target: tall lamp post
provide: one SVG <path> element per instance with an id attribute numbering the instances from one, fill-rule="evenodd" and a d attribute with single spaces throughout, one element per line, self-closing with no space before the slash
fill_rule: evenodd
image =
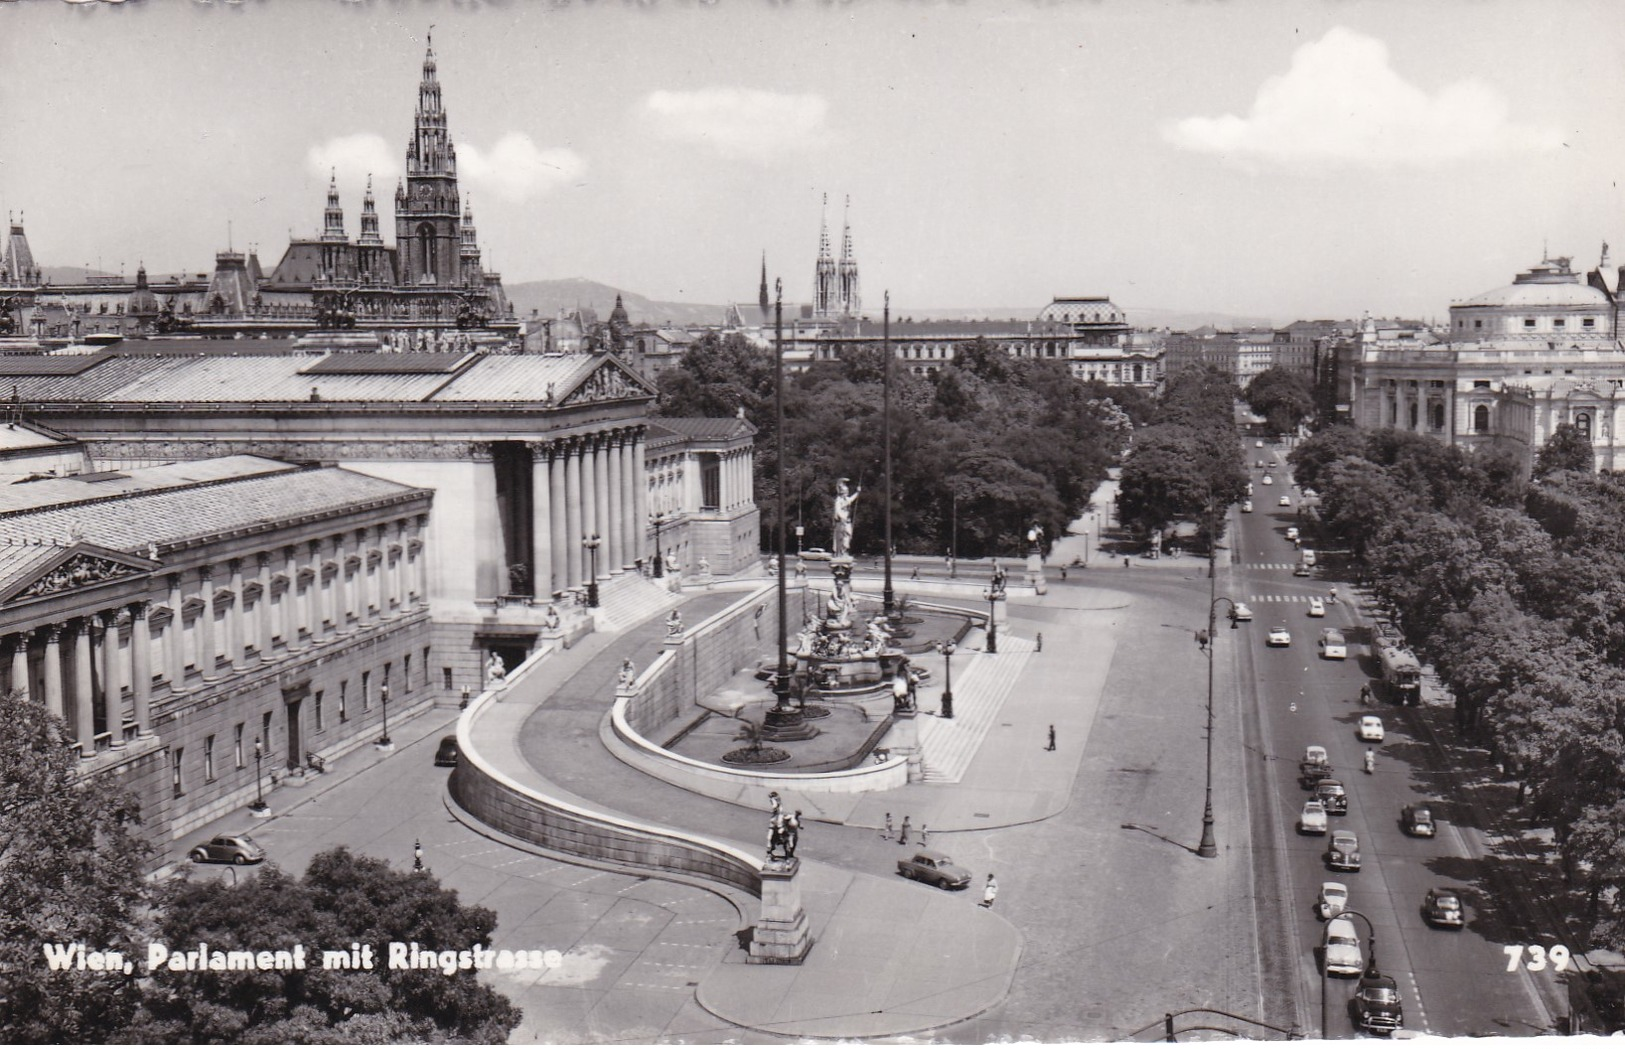
<path id="1" fill-rule="evenodd" d="M 1201 838 L 1197 853 L 1202 858 L 1216 858 L 1218 854 L 1214 830 L 1213 793 L 1214 678 L 1213 663 L 1216 644 L 1215 626 L 1217 606 L 1222 603 L 1230 605 L 1231 629 L 1237 629 L 1234 601 L 1226 597 L 1217 597 L 1210 601 L 1207 630 L 1197 634 L 1198 644 L 1207 658 L 1206 769 L 1205 798 Z"/>
<path id="2" fill-rule="evenodd" d="M 797 540 L 798 562 L 802 557 L 803 551 L 802 547 L 804 534 L 804 526 L 798 523 L 795 527 L 795 532 Z"/>
<path id="3" fill-rule="evenodd" d="M 653 578 L 664 578 L 664 557 L 661 542 L 661 529 L 664 517 L 664 513 L 657 513 L 652 516 L 655 533 L 655 553 L 653 571 Z"/>
<path id="4" fill-rule="evenodd" d="M 987 642 L 986 651 L 990 654 L 997 654 L 997 630 L 996 611 L 998 595 L 990 586 L 988 596 L 990 607 L 990 612 L 987 627 Z"/>
<path id="5" fill-rule="evenodd" d="M 774 686 L 777 711 L 784 712 L 789 710 L 790 687 L 787 643 L 786 534 L 787 509 L 785 499 L 783 380 L 784 364 L 782 342 L 782 279 L 775 279 L 775 415 L 777 523 L 775 548 L 778 562 L 777 595 L 777 665 Z"/>
<path id="6" fill-rule="evenodd" d="M 888 621 L 894 620 L 896 615 L 892 573 L 892 543 L 891 520 L 892 496 L 891 476 L 890 377 L 892 369 L 892 354 L 889 344 L 889 290 L 884 293 L 883 324 L 883 428 L 884 466 L 884 554 L 883 617 Z"/>
<path id="7" fill-rule="evenodd" d="M 956 650 L 952 641 L 945 641 L 940 648 L 945 661 L 944 689 L 941 700 L 941 717 L 948 719 L 953 719 L 953 696 L 951 686 L 951 660 Z"/>
<path id="8" fill-rule="evenodd" d="M 952 489 L 951 516 L 951 539 L 949 557 L 950 578 L 957 578 L 957 504 L 959 492 L 957 480 Z"/>
<path id="9" fill-rule="evenodd" d="M 376 744 L 381 747 L 388 747 L 393 745 L 388 729 L 388 703 L 390 691 L 389 686 L 385 685 L 380 688 L 380 695 L 382 710 L 382 734 Z"/>
<path id="10" fill-rule="evenodd" d="M 254 742 L 254 755 L 256 770 L 256 799 L 251 807 L 257 812 L 263 812 L 267 807 L 263 794 L 262 766 L 263 750 L 261 738 L 256 736 Z"/>
<path id="11" fill-rule="evenodd" d="M 584 537 L 582 545 L 590 552 L 590 577 L 587 587 L 587 603 L 590 608 L 599 608 L 599 594 L 597 578 L 597 555 L 601 542 L 599 535 L 595 534 Z"/>

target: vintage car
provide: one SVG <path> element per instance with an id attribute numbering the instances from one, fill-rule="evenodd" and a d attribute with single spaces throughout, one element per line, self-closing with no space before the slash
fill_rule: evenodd
<path id="1" fill-rule="evenodd" d="M 1241 602 L 1236 602 L 1230 616 L 1233 621 L 1240 622 L 1251 622 L 1254 616 L 1253 612 L 1249 606 Z"/>
<path id="2" fill-rule="evenodd" d="M 1402 808 L 1400 821 L 1402 829 L 1407 835 L 1418 837 L 1434 837 L 1436 833 L 1436 825 L 1430 805 L 1423 803 L 1406 805 Z"/>
<path id="3" fill-rule="evenodd" d="M 1291 643 L 1291 633 L 1285 625 L 1279 625 L 1269 630 L 1266 643 L 1269 647 L 1289 647 Z"/>
<path id="4" fill-rule="evenodd" d="M 1273 477 L 1266 473 L 1261 479 L 1261 483 L 1265 485 L 1274 485 Z"/>
<path id="5" fill-rule="evenodd" d="M 1335 628 L 1326 628 L 1321 631 L 1318 643 L 1321 657 L 1327 659 L 1346 659 L 1348 654 L 1346 638 L 1341 631 Z"/>
<path id="6" fill-rule="evenodd" d="M 1326 748 L 1317 744 L 1306 747 L 1303 759 L 1299 762 L 1300 778 L 1304 789 L 1312 791 L 1320 780 L 1331 777 L 1333 770 L 1328 758 Z"/>
<path id="7" fill-rule="evenodd" d="M 1357 976 L 1364 970 L 1364 962 L 1360 940 L 1353 920 L 1347 917 L 1335 916 L 1326 923 L 1322 947 L 1324 972 L 1329 975 Z"/>
<path id="8" fill-rule="evenodd" d="M 1298 526 L 1290 526 L 1286 529 L 1285 538 L 1289 541 L 1299 540 L 1300 536 L 1300 532 Z"/>
<path id="9" fill-rule="evenodd" d="M 1348 810 L 1348 795 L 1343 784 L 1339 780 L 1322 778 L 1314 785 L 1315 797 L 1324 805 L 1327 812 L 1334 815 L 1346 815 Z"/>
<path id="10" fill-rule="evenodd" d="M 1403 1015 L 1402 1004 L 1395 979 L 1372 972 L 1362 976 L 1355 994 L 1350 1000 L 1349 1007 L 1351 1019 L 1356 1026 L 1370 1032 L 1391 1033 L 1403 1027 Z"/>
<path id="11" fill-rule="evenodd" d="M 444 767 L 454 767 L 459 763 L 460 752 L 456 734 L 442 736 L 434 757 L 434 765 Z"/>
<path id="12" fill-rule="evenodd" d="M 216 836 L 192 849 L 188 855 L 194 862 L 227 863 L 242 865 L 262 862 L 266 852 L 247 834 L 227 834 Z"/>
<path id="13" fill-rule="evenodd" d="M 1323 920 L 1329 920 L 1338 916 L 1346 909 L 1348 901 L 1348 889 L 1344 883 L 1327 881 L 1322 883 L 1316 906 L 1316 914 Z"/>
<path id="14" fill-rule="evenodd" d="M 1246 499 L 1241 504 L 1241 512 L 1246 513 L 1250 513 L 1254 511 L 1253 503 L 1251 499 Z"/>
<path id="15" fill-rule="evenodd" d="M 919 849 L 911 858 L 897 861 L 898 874 L 910 879 L 934 884 L 941 888 L 962 889 L 969 885 L 971 878 L 970 871 L 955 864 L 947 854 L 935 850 Z"/>
<path id="16" fill-rule="evenodd" d="M 1283 507 L 1291 507 L 1291 501 L 1289 496 L 1282 494 L 1278 500 L 1278 506 Z"/>
<path id="17" fill-rule="evenodd" d="M 1313 569 L 1308 565 L 1299 562 L 1294 566 L 1293 573 L 1294 577 L 1310 577 L 1313 573 Z"/>
<path id="18" fill-rule="evenodd" d="M 1298 832 L 1305 834 L 1325 834 L 1329 830 L 1327 811 L 1324 805 L 1318 800 L 1312 799 L 1305 802 L 1298 821 Z"/>
<path id="19" fill-rule="evenodd" d="M 1317 618 L 1324 617 L 1326 613 L 1324 603 L 1322 599 L 1318 597 L 1310 597 L 1308 605 L 1308 616 Z"/>
<path id="20" fill-rule="evenodd" d="M 1458 929 L 1464 928 L 1464 910 L 1459 894 L 1454 890 L 1446 888 L 1434 888 L 1429 890 L 1424 899 L 1421 910 L 1425 922 L 1431 926 Z"/>
<path id="21" fill-rule="evenodd" d="M 1332 870 L 1349 871 L 1359 871 L 1361 867 L 1361 858 L 1357 837 L 1353 832 L 1344 830 L 1334 833 L 1325 856 L 1327 867 Z"/>
<path id="22" fill-rule="evenodd" d="M 1361 717 L 1358 728 L 1358 736 L 1362 741 L 1371 742 L 1382 742 L 1385 737 L 1385 731 L 1381 718 L 1374 715 L 1366 715 Z"/>

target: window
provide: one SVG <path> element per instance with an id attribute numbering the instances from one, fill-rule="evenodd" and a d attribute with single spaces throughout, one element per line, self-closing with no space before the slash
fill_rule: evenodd
<path id="1" fill-rule="evenodd" d="M 181 797 L 185 794 L 182 770 L 184 748 L 178 747 L 172 751 L 171 765 L 172 785 L 173 796 L 177 798 Z"/>
<path id="2" fill-rule="evenodd" d="M 216 779 L 214 752 L 215 748 L 215 735 L 209 735 L 205 740 L 204 770 L 206 782 L 212 782 Z"/>
<path id="3" fill-rule="evenodd" d="M 1524 318 L 1523 323 L 1523 327 L 1526 329 L 1532 329 L 1536 326 L 1536 322 L 1534 318 Z"/>
<path id="4" fill-rule="evenodd" d="M 1591 415 L 1587 412 L 1583 412 L 1576 415 L 1574 421 L 1574 425 L 1581 435 L 1589 439 L 1591 435 Z"/>
<path id="5" fill-rule="evenodd" d="M 410 692 L 413 686 L 411 675 L 411 667 L 412 655 L 409 653 L 403 657 L 403 687 L 405 692 Z"/>
<path id="6" fill-rule="evenodd" d="M 339 702 L 338 711 L 341 724 L 347 721 L 347 680 L 342 680 L 339 684 Z"/>
<path id="7" fill-rule="evenodd" d="M 324 701 L 324 692 L 319 690 L 315 692 L 313 709 L 314 717 L 314 727 L 317 732 L 324 731 L 325 727 Z"/>
<path id="8" fill-rule="evenodd" d="M 1490 413 L 1488 405 L 1479 405 L 1474 408 L 1473 417 L 1473 427 L 1475 432 L 1483 433 L 1489 430 Z"/>
<path id="9" fill-rule="evenodd" d="M 1483 324 L 1482 319 L 1474 321 L 1474 329 L 1481 329 Z"/>
<path id="10" fill-rule="evenodd" d="M 430 682 L 430 662 L 431 646 L 424 646 L 422 654 L 422 682 L 424 687 L 428 687 Z"/>
<path id="11" fill-rule="evenodd" d="M 443 677 L 443 681 L 442 686 L 444 690 L 451 691 L 454 687 L 454 676 L 452 667 L 442 667 Z"/>
<path id="12" fill-rule="evenodd" d="M 263 727 L 262 736 L 264 748 L 267 754 L 271 751 L 271 734 L 273 713 L 267 712 L 262 715 L 262 725 Z"/>
<path id="13" fill-rule="evenodd" d="M 1591 317 L 1587 317 L 1582 320 L 1582 328 L 1591 329 L 1595 327 L 1595 318 Z"/>
<path id="14" fill-rule="evenodd" d="M 1488 380 L 1474 380 L 1473 385 L 1474 389 L 1489 389 L 1492 383 Z"/>
<path id="15" fill-rule="evenodd" d="M 1565 319 L 1561 318 L 1553 319 L 1553 327 L 1556 329 L 1563 329 L 1566 325 Z"/>
<path id="16" fill-rule="evenodd" d="M 245 767 L 244 740 L 245 723 L 238 723 L 235 727 L 234 751 L 235 767 L 241 769 Z"/>
<path id="17" fill-rule="evenodd" d="M 364 712 L 370 711 L 371 696 L 370 683 L 371 674 L 370 671 L 363 671 L 361 677 L 361 695 Z"/>
<path id="18" fill-rule="evenodd" d="M 391 675 L 392 663 L 387 662 L 384 665 L 381 683 L 382 688 L 386 690 L 389 688 Z"/>

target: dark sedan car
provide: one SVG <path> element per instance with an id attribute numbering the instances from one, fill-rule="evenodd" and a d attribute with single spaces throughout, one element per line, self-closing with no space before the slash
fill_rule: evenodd
<path id="1" fill-rule="evenodd" d="M 266 852 L 247 834 L 233 835 L 218 835 L 192 849 L 189 855 L 194 862 L 229 863 L 240 865 L 262 862 Z"/>
<path id="2" fill-rule="evenodd" d="M 1326 864 L 1331 870 L 1348 871 L 1358 871 L 1361 867 L 1361 859 L 1357 837 L 1354 833 L 1347 831 L 1338 831 L 1333 834 L 1329 848 L 1325 855 Z"/>
<path id="3" fill-rule="evenodd" d="M 1464 912 L 1460 897 L 1454 890 L 1446 888 L 1433 888 L 1426 894 L 1422 907 L 1422 915 L 1429 925 L 1437 927 L 1460 929 L 1464 927 Z"/>
<path id="4" fill-rule="evenodd" d="M 456 735 L 446 735 L 441 740 L 435 754 L 434 765 L 444 767 L 454 767 L 459 763 L 460 752 Z"/>
<path id="5" fill-rule="evenodd" d="M 954 863 L 948 855 L 935 850 L 920 849 L 910 859 L 898 861 L 898 874 L 911 879 L 935 884 L 941 888 L 963 889 L 968 886 L 971 878 L 970 872 Z"/>
<path id="6" fill-rule="evenodd" d="M 1434 837 L 1436 832 L 1435 820 L 1430 806 L 1423 804 L 1404 805 L 1401 815 L 1402 828 L 1406 834 L 1418 837 Z"/>

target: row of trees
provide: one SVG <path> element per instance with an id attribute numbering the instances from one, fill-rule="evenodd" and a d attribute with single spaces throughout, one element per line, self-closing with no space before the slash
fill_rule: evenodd
<path id="1" fill-rule="evenodd" d="M 427 872 L 397 872 L 381 861 L 334 849 L 316 856 L 302 879 L 268 865 L 237 885 L 215 880 L 154 884 L 144 878 L 151 847 L 140 836 L 140 813 L 126 792 L 102 779 L 82 781 L 63 723 L 14 693 L 0 698 L 0 1040 L 10 1043 L 374 1043 L 503 1042 L 520 1020 L 520 1011 L 471 971 L 389 970 L 382 956 L 385 943 L 415 941 L 429 950 L 462 950 L 491 941 L 496 915 L 486 908 L 466 907 Z M 164 943 L 191 950 L 201 941 L 218 950 L 269 950 L 304 944 L 313 956 L 306 971 L 145 972 L 147 943 Z M 117 951 L 136 966 L 133 974 L 48 967 L 43 945 L 79 943 L 90 950 Z M 376 945 L 377 968 L 323 971 L 320 949 L 343 949 L 354 943 Z"/>
<path id="2" fill-rule="evenodd" d="M 1010 357 L 981 339 L 956 346 L 955 357 L 925 377 L 894 366 L 891 374 L 892 536 L 900 552 L 979 556 L 1024 553 L 1024 534 L 1036 522 L 1052 540 L 1082 513 L 1096 484 L 1151 408 L 1140 392 L 1077 380 L 1060 361 Z M 785 376 L 785 491 L 777 491 L 773 351 L 736 336 L 707 334 L 685 353 L 681 366 L 661 375 L 659 413 L 669 416 L 730 416 L 740 409 L 757 430 L 755 496 L 762 515 L 764 546 L 773 547 L 779 502 L 785 501 L 790 528 L 803 525 L 805 546 L 830 546 L 833 485 L 842 476 L 865 490 L 857 505 L 854 554 L 883 552 L 883 355 L 880 349 L 852 352 L 843 360 L 816 362 L 805 371 Z"/>
<path id="3" fill-rule="evenodd" d="M 1169 380 L 1150 424 L 1138 430 L 1122 471 L 1118 501 L 1119 520 L 1132 531 L 1142 535 L 1163 531 L 1182 521 L 1196 521 L 1205 538 L 1216 528 L 1222 534 L 1224 510 L 1246 495 L 1247 472 L 1236 437 L 1235 412 L 1237 389 L 1227 374 L 1213 365 L 1182 370 Z"/>
<path id="4" fill-rule="evenodd" d="M 1422 435 L 1389 430 L 1361 431 L 1339 426 L 1306 440 L 1291 454 L 1298 483 L 1321 492 L 1323 528 L 1347 543 L 1377 592 L 1393 607 L 1410 645 L 1432 662 L 1456 698 L 1455 720 L 1462 733 L 1482 739 L 1517 777 L 1534 819 L 1552 825 L 1568 870 L 1588 872 L 1594 934 L 1599 944 L 1625 946 L 1625 914 L 1619 892 L 1625 885 L 1625 708 L 1619 701 L 1625 675 L 1625 536 L 1618 524 L 1625 512 L 1625 478 L 1594 475 L 1590 443 L 1570 427 L 1561 427 L 1540 452 L 1532 481 L 1522 481 L 1514 454 L 1493 450 L 1469 453 Z"/>

